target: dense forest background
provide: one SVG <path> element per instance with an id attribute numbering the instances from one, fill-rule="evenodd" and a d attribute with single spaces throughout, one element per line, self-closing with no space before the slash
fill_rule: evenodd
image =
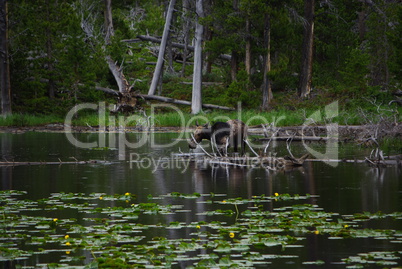
<path id="1" fill-rule="evenodd" d="M 163 60 L 163 71 L 154 94 L 188 101 L 192 101 L 195 33 L 197 22 L 203 26 L 202 39 L 202 102 L 233 107 L 239 100 L 245 108 L 267 110 L 283 107 L 290 108 L 324 104 L 332 100 L 339 100 L 341 105 L 349 109 L 368 104 L 374 100 L 387 103 L 396 98 L 394 94 L 399 92 L 402 75 L 402 6 L 400 0 L 272 0 L 176 0 Z M 16 1 L 1 1 L 2 62 L 8 61 L 8 71 L 2 63 L 2 103 L 6 100 L 7 88 L 11 93 L 12 112 L 50 114 L 62 114 L 78 103 L 105 100 L 109 103 L 116 103 L 116 96 L 106 92 L 110 89 L 121 91 L 113 67 L 131 95 L 149 93 L 160 49 L 158 41 L 162 39 L 170 1 L 156 0 L 80 0 L 62 1 L 58 0 Z M 306 90 L 302 91 L 302 78 L 306 71 L 312 72 Z M 310 57 L 306 49 L 309 28 L 313 31 Z M 202 13 L 195 11 L 202 1 Z M 141 105 L 142 99 L 137 97 L 136 105 Z M 311 68 L 304 64 L 305 59 L 311 63 Z"/>

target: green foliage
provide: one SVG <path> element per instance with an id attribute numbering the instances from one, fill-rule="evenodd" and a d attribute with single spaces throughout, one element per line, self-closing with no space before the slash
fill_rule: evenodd
<path id="1" fill-rule="evenodd" d="M 402 41 L 401 43 L 402 37 L 402 23 L 400 23 L 402 20 L 402 7 L 399 5 L 396 9 L 396 17 L 395 19 L 400 22 L 393 27 L 395 27 L 395 31 L 391 33 L 389 33 L 390 38 L 395 50 L 394 55 L 390 64 L 391 69 L 397 77 L 402 77 Z"/>
<path id="2" fill-rule="evenodd" d="M 6 117 L 0 117 L 0 126 L 12 126 L 17 127 L 30 126 L 34 126 L 50 124 L 62 123 L 63 122 L 62 118 L 58 117 L 54 115 L 41 115 L 23 114 L 15 113 L 11 115 L 9 115 Z"/>
<path id="3" fill-rule="evenodd" d="M 247 75 L 246 71 L 242 70 L 237 75 L 237 80 L 232 82 L 225 93 L 225 100 L 227 100 L 227 104 L 235 104 L 241 102 L 243 106 L 248 108 L 253 107 L 257 107 L 260 103 L 260 95 L 257 91 L 253 90 L 253 87 Z"/>
<path id="4" fill-rule="evenodd" d="M 264 75 L 262 57 L 267 52 L 264 46 L 264 17 L 270 15 L 270 44 L 271 70 L 267 75 L 272 85 L 274 100 L 269 107 L 280 111 L 284 109 L 310 109 L 315 103 L 318 107 L 335 99 L 354 108 L 366 106 L 362 96 L 371 96 L 388 103 L 392 98 L 390 92 L 399 87 L 402 67 L 401 27 L 402 9 L 396 2 L 384 1 L 373 6 L 354 1 L 344 1 L 338 0 L 316 3 L 313 71 L 314 103 L 301 101 L 295 94 L 298 82 L 300 70 L 303 23 L 303 1 L 282 1 L 240 0 L 235 7 L 234 2 L 221 0 L 205 6 L 206 17 L 200 20 L 206 30 L 204 51 L 205 59 L 212 63 L 212 71 L 203 73 L 203 81 L 217 83 L 203 88 L 203 102 L 229 106 L 234 106 L 239 100 L 246 109 L 259 109 L 262 97 L 260 90 Z M 116 83 L 105 61 L 105 55 L 110 55 L 123 70 L 129 84 L 138 92 L 147 93 L 154 69 L 150 62 L 155 62 L 155 53 L 158 45 L 147 42 L 126 43 L 121 40 L 135 38 L 138 34 L 160 37 L 164 26 L 166 3 L 145 0 L 114 2 L 112 8 L 115 34 L 108 45 L 104 44 L 103 17 L 104 2 L 100 1 L 70 1 L 42 0 L 34 2 L 23 0 L 9 3 L 9 46 L 11 58 L 11 80 L 13 96 L 13 110 L 20 113 L 63 114 L 77 103 L 98 101 L 107 99 L 104 93 L 94 90 L 95 85 L 116 89 Z M 178 99 L 191 100 L 191 85 L 182 83 L 192 81 L 193 66 L 189 64 L 182 70 L 182 63 L 173 62 L 174 72 L 164 72 L 162 95 Z M 178 43 L 184 43 L 184 24 L 190 20 L 188 42 L 194 35 L 193 23 L 196 16 L 191 12 L 185 13 L 178 4 L 171 29 L 171 40 Z M 247 41 L 251 44 L 252 72 L 249 76 L 244 69 L 245 50 Z M 93 34 L 89 36 L 83 31 L 81 23 L 83 19 L 93 28 Z M 232 65 L 231 61 L 218 59 L 221 54 L 234 56 L 238 65 Z M 174 48 L 175 56 L 182 57 L 183 50 Z M 366 16 L 359 24 L 358 12 Z M 236 80 L 231 81 L 234 70 L 237 74 Z M 245 29 L 246 22 L 250 22 L 250 29 Z M 191 53 L 186 62 L 192 62 Z M 53 90 L 56 97 L 49 98 Z M 113 96 L 109 101 L 116 102 Z"/>
<path id="5" fill-rule="evenodd" d="M 369 59 L 369 55 L 365 53 L 359 49 L 351 50 L 348 60 L 344 63 L 344 67 L 342 71 L 340 71 L 344 84 L 343 85 L 348 88 L 348 92 L 352 94 L 361 94 L 367 87 L 367 81 L 366 77 L 369 71 L 368 69 Z"/>

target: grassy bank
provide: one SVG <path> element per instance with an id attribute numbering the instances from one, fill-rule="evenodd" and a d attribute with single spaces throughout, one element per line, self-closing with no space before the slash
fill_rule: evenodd
<path id="1" fill-rule="evenodd" d="M 174 127 L 193 126 L 197 122 L 202 125 L 207 122 L 226 121 L 230 119 L 240 119 L 250 126 L 262 124 L 274 124 L 277 126 L 291 126 L 307 124 L 324 124 L 332 122 L 342 125 L 362 125 L 370 123 L 375 123 L 386 120 L 394 122 L 401 122 L 401 118 L 402 108 L 392 111 L 388 108 L 380 109 L 361 109 L 350 111 L 345 109 L 329 110 L 324 107 L 320 109 L 276 110 L 266 112 L 253 110 L 231 111 L 233 112 L 215 110 L 207 113 L 201 113 L 195 116 L 181 110 L 176 110 L 172 108 L 166 108 L 162 111 L 139 113 L 135 113 L 128 115 L 117 115 L 106 112 L 103 119 L 106 126 L 127 126 L 131 127 L 136 126 Z M 49 115 L 13 114 L 6 117 L 0 117 L 0 126 L 18 127 L 29 126 L 42 126 L 52 124 L 66 124 L 65 118 L 60 116 Z M 92 111 L 85 111 L 74 116 L 71 123 L 74 126 L 98 126 L 101 122 L 98 112 Z"/>
<path id="2" fill-rule="evenodd" d="M 24 114 L 19 113 L 15 114 L 9 115 L 5 117 L 0 117 L 0 126 L 17 127 L 34 126 L 38 126 L 52 124 L 56 124 L 63 123 L 64 119 L 61 117 L 53 115 L 40 115 Z"/>

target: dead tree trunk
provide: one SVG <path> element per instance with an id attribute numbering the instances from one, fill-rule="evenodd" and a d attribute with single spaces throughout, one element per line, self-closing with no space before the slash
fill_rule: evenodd
<path id="1" fill-rule="evenodd" d="M 304 33 L 302 51 L 302 63 L 300 76 L 299 81 L 299 96 L 302 98 L 306 98 L 311 91 L 312 77 L 313 50 L 314 26 L 314 8 L 315 0 L 304 0 L 304 7 L 305 17 L 306 21 L 304 25 Z"/>
<path id="2" fill-rule="evenodd" d="M 195 34 L 195 43 L 194 64 L 193 79 L 192 98 L 191 113 L 196 114 L 200 112 L 202 108 L 202 45 L 203 29 L 203 25 L 199 23 L 199 18 L 203 18 L 203 5 L 202 0 L 196 0 L 196 8 L 197 18 Z"/>
<path id="3" fill-rule="evenodd" d="M 203 59 L 204 59 L 203 67 L 204 73 L 209 74 L 212 72 L 212 63 L 213 65 L 212 51 L 205 51 Z M 204 38 L 203 36 L 204 41 L 208 42 L 212 40 L 213 33 L 213 29 L 212 29 L 210 24 L 209 23 L 205 25 L 204 26 Z M 212 7 L 212 0 L 204 0 L 203 5 L 203 12 L 205 17 L 210 16 Z"/>
<path id="4" fill-rule="evenodd" d="M 153 95 L 149 96 L 151 95 L 136 94 L 135 96 L 148 100 L 154 100 L 169 103 L 181 105 L 192 105 L 192 102 L 165 97 L 161 96 Z M 202 107 L 208 109 L 218 109 L 222 110 L 235 111 L 235 109 L 230 107 L 216 105 L 210 104 L 202 104 Z"/>
<path id="5" fill-rule="evenodd" d="M 245 69 L 248 76 L 250 76 L 251 72 L 251 25 L 250 20 L 248 17 L 246 20 L 246 41 L 245 60 Z"/>
<path id="6" fill-rule="evenodd" d="M 190 40 L 189 41 L 189 36 L 191 24 L 191 21 L 189 16 L 190 12 L 189 13 L 190 7 L 190 1 L 188 0 L 183 0 L 182 18 L 184 23 L 183 24 L 183 37 L 184 47 L 181 72 L 181 77 L 185 77 L 185 69 L 189 52 L 189 48 L 188 48 Z"/>
<path id="7" fill-rule="evenodd" d="M 121 67 L 118 66 L 116 62 L 112 59 L 110 55 L 106 55 L 105 58 L 108 65 L 110 71 L 113 75 L 115 79 L 118 86 L 119 92 L 123 95 L 127 94 L 129 91 L 129 85 L 122 71 Z M 114 35 L 114 29 L 113 24 L 112 13 L 111 0 L 104 0 L 105 2 L 104 23 L 105 21 L 105 42 L 107 46 L 111 43 L 111 39 Z"/>
<path id="8" fill-rule="evenodd" d="M 264 25 L 264 48 L 266 49 L 266 53 L 264 56 L 263 78 L 262 89 L 263 96 L 262 107 L 263 110 L 268 110 L 269 106 L 270 103 L 273 98 L 271 86 L 271 82 L 268 76 L 268 73 L 271 69 L 271 63 L 270 48 L 271 38 L 270 33 L 271 29 L 270 22 L 270 18 L 269 14 L 265 14 Z"/>
<path id="9" fill-rule="evenodd" d="M 175 52 L 173 50 L 172 40 L 171 36 L 171 31 L 168 31 L 169 33 L 167 40 L 167 47 L 168 65 L 167 72 L 171 74 L 174 74 L 175 72 L 173 64 L 175 56 L 174 57 Z M 173 12 L 171 20 L 171 24 L 174 24 L 177 19 L 177 16 L 173 9 Z M 158 91 L 158 94 L 161 95 L 161 91 Z M 169 6 L 170 8 L 170 5 Z M 161 90 L 161 87 L 160 88 Z"/>
<path id="10" fill-rule="evenodd" d="M 164 61 L 164 57 L 167 41 L 169 34 L 170 25 L 172 20 L 174 9 L 174 7 L 176 0 L 171 0 L 168 8 L 162 39 L 161 44 L 159 49 L 158 58 L 153 77 L 150 88 L 148 94 L 149 95 L 154 95 L 161 75 L 162 70 Z"/>
<path id="11" fill-rule="evenodd" d="M 136 104 L 136 99 L 132 96 L 130 92 L 131 88 L 128 82 L 125 77 L 121 67 L 112 59 L 110 55 L 106 55 L 105 58 L 108 65 L 109 69 L 113 75 L 118 86 L 119 92 L 119 98 L 118 103 L 114 111 L 128 111 L 133 110 Z M 113 24 L 112 13 L 111 0 L 104 0 L 105 4 L 104 20 L 105 22 L 105 44 L 108 45 L 111 43 L 111 39 L 114 35 L 114 29 Z"/>
<path id="12" fill-rule="evenodd" d="M 7 0 L 0 0 L 0 79 L 1 101 L 1 111 L 2 115 L 11 114 L 12 110 L 11 109 L 11 96 L 10 75 L 8 53 L 8 27 Z"/>
<path id="13" fill-rule="evenodd" d="M 104 0 L 105 4 L 104 18 L 105 22 L 104 21 L 105 27 L 105 39 L 106 45 L 109 45 L 110 43 L 111 37 L 114 36 L 114 31 L 112 15 L 112 11 L 111 0 Z"/>

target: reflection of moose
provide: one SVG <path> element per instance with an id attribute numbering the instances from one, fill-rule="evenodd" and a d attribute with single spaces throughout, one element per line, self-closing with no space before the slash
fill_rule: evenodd
<path id="1" fill-rule="evenodd" d="M 245 139 L 247 139 L 247 126 L 242 121 L 238 120 L 230 120 L 226 122 L 217 122 L 211 126 L 208 123 L 201 126 L 196 124 L 196 129 L 193 136 L 189 142 L 189 147 L 193 149 L 204 139 L 210 140 L 213 147 L 217 147 L 219 152 L 221 155 L 227 153 L 227 149 L 229 146 L 233 146 L 235 152 L 238 152 L 238 146 L 242 147 L 241 148 L 241 154 L 244 154 L 245 150 Z"/>

